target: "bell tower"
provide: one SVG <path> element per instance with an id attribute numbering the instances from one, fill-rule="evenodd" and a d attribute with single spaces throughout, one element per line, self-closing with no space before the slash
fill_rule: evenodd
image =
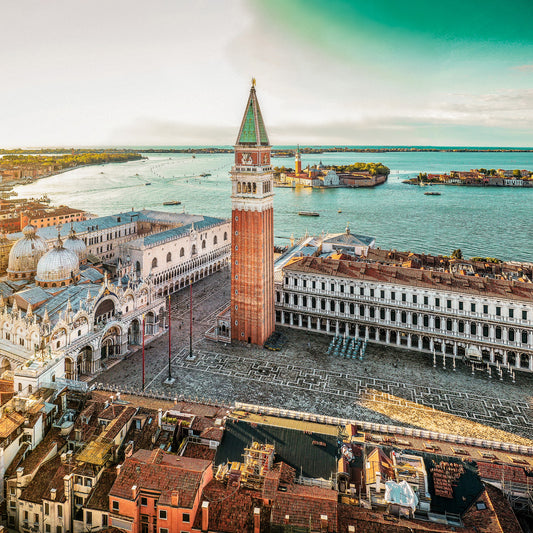
<path id="1" fill-rule="evenodd" d="M 271 148 L 257 98 L 254 78 L 235 147 L 235 161 L 231 171 L 232 189 L 232 199 L 231 325 L 231 339 L 259 345 L 263 345 L 275 328 L 274 292 L 273 235 L 273 177 L 270 160 L 271 156 Z"/>

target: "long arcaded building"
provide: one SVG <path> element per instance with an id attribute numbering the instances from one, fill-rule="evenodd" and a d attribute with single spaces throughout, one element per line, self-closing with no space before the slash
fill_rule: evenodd
<path id="1" fill-rule="evenodd" d="M 519 370 L 533 372 L 533 284 L 527 283 L 355 261 L 313 257 L 302 257 L 287 264 L 276 273 L 276 324 L 334 335 L 348 335 L 387 345 L 393 345 L 419 351 L 461 357 L 476 351 L 486 363 L 509 365 Z"/>

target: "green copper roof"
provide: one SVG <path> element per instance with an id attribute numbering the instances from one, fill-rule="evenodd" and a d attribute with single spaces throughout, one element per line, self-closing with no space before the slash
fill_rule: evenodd
<path id="1" fill-rule="evenodd" d="M 269 141 L 257 98 L 254 85 L 252 86 L 246 109 L 237 140 L 237 144 L 257 145 L 269 146 Z"/>

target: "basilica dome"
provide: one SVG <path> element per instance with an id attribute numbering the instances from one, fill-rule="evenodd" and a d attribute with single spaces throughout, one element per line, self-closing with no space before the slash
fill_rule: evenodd
<path id="1" fill-rule="evenodd" d="M 76 253 L 64 247 L 59 236 L 58 239 L 51 250 L 41 257 L 37 265 L 37 272 L 35 280 L 38 285 L 44 287 L 60 287 L 69 285 L 79 280 L 79 259 Z"/>
<path id="2" fill-rule="evenodd" d="M 84 263 L 87 258 L 87 248 L 84 241 L 76 236 L 76 233 L 73 228 L 69 231 L 69 235 L 64 244 L 64 248 L 73 252 L 77 255 L 80 263 Z"/>
<path id="3" fill-rule="evenodd" d="M 28 225 L 23 230 L 23 237 L 16 242 L 10 250 L 7 270 L 9 279 L 15 280 L 18 279 L 30 279 L 35 273 L 37 268 L 37 264 L 41 257 L 47 252 L 48 248 L 46 241 L 36 234 L 36 228 L 32 225 Z"/>

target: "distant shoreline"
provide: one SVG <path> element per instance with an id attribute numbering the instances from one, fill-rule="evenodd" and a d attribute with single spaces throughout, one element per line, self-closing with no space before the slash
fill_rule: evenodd
<path id="1" fill-rule="evenodd" d="M 345 153 L 478 153 L 533 153 L 533 148 L 489 147 L 450 147 L 396 146 L 318 146 L 300 146 L 300 152 L 304 154 Z M 93 149 L 52 148 L 32 149 L 0 149 L 0 155 L 25 154 L 69 154 L 73 152 L 77 154 L 106 152 L 111 153 L 125 153 L 170 154 L 174 153 L 185 154 L 193 154 L 234 153 L 233 147 L 227 146 L 191 146 L 189 147 L 149 147 Z M 293 157 L 295 148 L 288 146 L 279 146 L 272 148 L 272 157 Z"/>

